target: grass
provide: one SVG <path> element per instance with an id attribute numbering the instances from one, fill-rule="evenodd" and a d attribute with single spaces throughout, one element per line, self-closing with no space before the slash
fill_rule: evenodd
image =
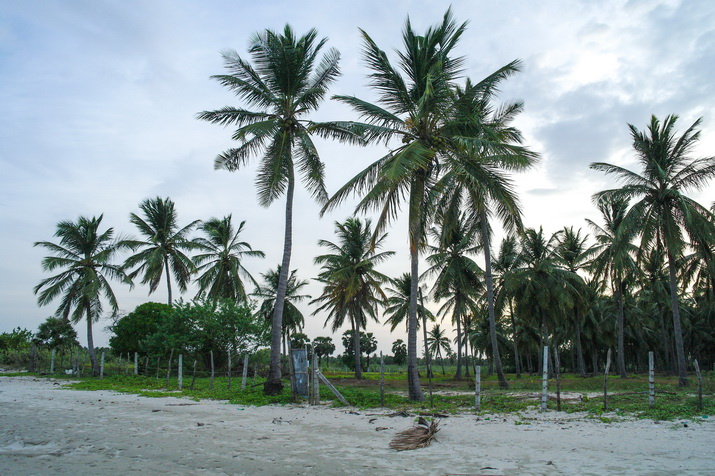
<path id="1" fill-rule="evenodd" d="M 647 375 L 632 375 L 625 379 L 610 377 L 608 383 L 609 412 L 603 410 L 603 376 L 583 378 L 568 374 L 561 377 L 562 411 L 569 413 L 584 412 L 595 419 L 608 423 L 619 417 L 647 418 L 657 420 L 690 419 L 700 417 L 707 418 L 715 413 L 715 373 L 709 372 L 703 377 L 703 410 L 697 408 L 697 385 L 693 378 L 688 388 L 677 387 L 677 377 L 662 375 L 656 378 L 656 403 L 652 409 L 648 404 L 648 388 Z M 247 405 L 287 404 L 292 402 L 288 381 L 281 395 L 270 397 L 263 394 L 263 378 L 249 378 L 245 390 L 240 389 L 241 379 L 234 377 L 229 390 L 227 377 L 216 378 L 212 389 L 208 378 L 197 378 L 192 391 L 190 378 L 185 378 L 182 392 L 178 390 L 177 378 L 171 378 L 167 387 L 165 378 L 128 375 L 114 375 L 103 378 L 82 377 L 77 381 L 76 377 L 62 375 L 56 378 L 76 381 L 68 387 L 80 390 L 109 390 L 151 397 L 181 397 L 197 400 L 203 399 L 226 400 L 233 404 Z M 426 377 L 422 379 L 425 402 L 410 402 L 406 395 L 406 374 L 388 374 L 385 380 L 385 406 L 396 411 L 448 413 L 474 412 L 474 380 L 455 380 L 437 373 L 433 379 L 433 405 L 431 407 Z M 524 376 L 520 379 L 509 376 L 510 388 L 506 390 L 499 388 L 495 376 L 489 376 L 482 379 L 481 413 L 516 413 L 539 408 L 539 397 L 541 390 L 541 380 L 535 376 Z M 364 373 L 365 379 L 355 380 L 352 373 L 326 371 L 325 374 L 351 404 L 357 408 L 368 409 L 380 407 L 379 373 Z M 334 406 L 341 406 L 326 386 L 321 385 L 321 401 L 331 401 Z M 550 380 L 548 410 L 555 410 L 555 382 Z M 39 374 L 14 373 L 1 376 L 29 375 L 43 377 Z"/>

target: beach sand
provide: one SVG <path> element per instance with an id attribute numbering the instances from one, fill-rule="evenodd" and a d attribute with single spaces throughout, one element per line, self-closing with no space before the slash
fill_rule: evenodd
<path id="1" fill-rule="evenodd" d="M 416 474 L 435 475 L 566 474 L 570 475 L 609 474 L 715 474 L 715 423 L 709 419 L 665 422 L 629 419 L 606 424 L 579 414 L 529 412 L 511 415 L 457 415 L 441 419 L 437 441 L 427 448 L 400 452 L 388 448 L 395 434 L 412 426 L 415 418 L 386 416 L 389 411 L 318 407 L 304 405 L 247 407 L 216 401 L 195 401 L 177 398 L 148 398 L 105 391 L 78 391 L 63 389 L 60 382 L 29 377 L 0 377 L 0 475 L 97 475 L 152 474 L 253 475 L 309 474 L 320 475 Z"/>

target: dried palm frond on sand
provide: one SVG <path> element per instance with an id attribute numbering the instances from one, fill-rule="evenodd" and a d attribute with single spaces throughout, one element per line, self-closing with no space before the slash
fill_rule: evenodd
<path id="1" fill-rule="evenodd" d="M 398 433 L 390 443 L 389 447 L 398 451 L 411 450 L 426 447 L 430 445 L 436 434 L 439 430 L 438 425 L 440 421 L 434 420 L 429 424 L 424 418 L 420 417 L 416 426 Z"/>

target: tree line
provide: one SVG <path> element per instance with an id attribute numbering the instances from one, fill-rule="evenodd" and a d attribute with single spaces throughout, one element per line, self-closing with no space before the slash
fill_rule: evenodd
<path id="1" fill-rule="evenodd" d="M 256 156 L 259 161 L 256 183 L 259 205 L 266 206 L 285 196 L 284 253 L 272 286 L 270 368 L 264 391 L 271 395 L 281 391 L 280 347 L 286 336 L 284 321 L 294 319 L 289 292 L 300 293 L 291 267 L 293 195 L 298 178 L 326 213 L 354 194 L 360 199 L 354 214 L 376 212 L 375 223 L 354 217 L 336 225 L 337 242 L 320 241 L 326 253 L 316 258 L 324 292 L 311 302 L 335 329 L 350 323 L 354 349 L 359 349 L 359 330 L 381 310 L 392 327 L 405 323 L 407 330 L 407 365 L 409 398 L 423 401 L 417 364 L 417 331 L 430 317 L 423 300 L 431 299 L 441 304 L 437 317 L 449 316 L 457 331 L 457 376 L 461 376 L 462 356 L 488 354 L 503 388 L 508 386 L 502 357 L 511 354 L 517 376 L 524 365 L 532 369 L 543 345 L 572 348 L 580 374 L 586 372 L 586 355 L 595 369 L 599 352 L 615 343 L 619 373 L 625 377 L 628 361 L 638 360 L 645 345 L 660 351 L 664 361 L 677 371 L 681 385 L 687 384 L 687 360 L 695 356 L 712 359 L 715 211 L 692 200 L 685 193 L 705 187 L 715 174 L 715 157 L 691 158 L 692 149 L 699 137 L 699 119 L 679 135 L 675 129 L 678 116 L 652 117 L 645 131 L 629 125 L 639 172 L 601 162 L 590 167 L 620 180 L 620 187 L 594 194 L 593 200 L 603 220 L 589 223 L 594 237 L 569 226 L 549 237 L 540 229 L 524 229 L 519 199 L 510 174 L 530 169 L 539 158 L 512 123 L 524 107 L 521 101 L 496 104 L 500 84 L 521 70 L 521 62 L 516 59 L 476 82 L 464 75 L 465 58 L 454 54 L 468 22 L 458 23 L 448 9 L 441 22 L 418 34 L 408 19 L 403 30 L 403 45 L 394 64 L 366 31 L 361 30 L 369 86 L 379 95 L 375 104 L 353 96 L 332 96 L 357 111 L 360 121 L 314 122 L 308 116 L 319 107 L 339 73 L 339 54 L 312 30 L 298 37 L 289 25 L 280 32 L 265 30 L 251 37 L 248 60 L 232 50 L 223 54 L 227 72 L 212 77 L 235 94 L 242 105 L 201 112 L 198 119 L 236 128 L 232 136 L 238 145 L 217 155 L 214 166 L 237 172 Z M 115 310 L 116 302 L 107 278 L 129 283 L 138 276 L 155 291 L 165 274 L 171 304 L 170 272 L 182 292 L 195 271 L 202 294 L 240 300 L 246 297 L 243 278 L 256 285 L 241 263 L 242 257 L 262 255 L 240 240 L 228 217 L 178 228 L 170 199 L 155 198 L 140 204 L 144 216 L 129 216 L 147 241 L 113 239 L 112 229 L 99 233 L 101 217 L 58 224 L 60 243 L 38 242 L 55 254 L 42 260 L 45 270 L 65 269 L 35 287 L 41 305 L 60 297 L 59 315 L 76 321 L 85 315 L 91 347 L 91 322 L 102 312 L 101 293 Z M 387 151 L 330 196 L 325 188 L 323 163 L 313 142 L 314 137 L 329 138 L 358 146 L 382 142 Z M 406 207 L 411 267 L 405 276 L 390 279 L 377 268 L 392 252 L 380 250 L 387 230 Z M 116 253 L 126 248 L 135 252 L 122 266 L 111 263 Z M 502 227 L 506 236 L 495 249 L 493 226 Z M 189 240 L 188 233 L 197 226 L 206 236 Z M 419 257 L 427 257 L 428 269 L 420 273 Z M 433 282 L 423 297 L 420 280 Z M 184 253 L 194 249 L 202 251 L 192 258 Z M 479 267 L 474 256 L 481 255 L 484 265 Z"/>

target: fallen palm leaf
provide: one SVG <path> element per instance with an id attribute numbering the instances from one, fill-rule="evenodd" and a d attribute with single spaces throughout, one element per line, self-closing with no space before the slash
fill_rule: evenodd
<path id="1" fill-rule="evenodd" d="M 398 433 L 390 443 L 389 447 L 398 451 L 411 450 L 426 447 L 430 445 L 436 434 L 439 431 L 438 426 L 439 421 L 435 420 L 429 424 L 424 418 L 420 417 L 416 426 Z"/>

